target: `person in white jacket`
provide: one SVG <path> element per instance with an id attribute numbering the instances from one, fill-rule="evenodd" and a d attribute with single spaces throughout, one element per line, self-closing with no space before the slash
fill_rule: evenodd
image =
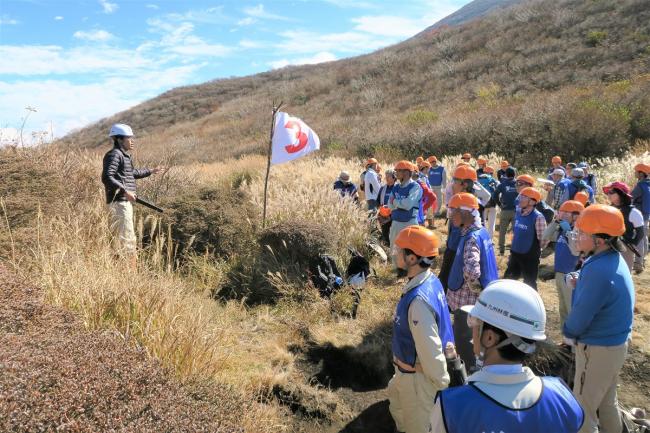
<path id="1" fill-rule="evenodd" d="M 373 211 L 377 209 L 379 204 L 378 197 L 381 186 L 378 174 L 378 163 L 376 159 L 371 158 L 366 161 L 366 172 L 364 178 L 364 191 L 368 209 L 368 211 Z"/>

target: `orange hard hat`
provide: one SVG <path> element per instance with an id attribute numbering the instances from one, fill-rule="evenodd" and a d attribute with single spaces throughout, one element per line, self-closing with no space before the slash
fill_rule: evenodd
<path id="1" fill-rule="evenodd" d="M 500 165 L 501 167 L 501 168 L 505 169 L 505 168 L 509 167 L 510 164 L 509 163 L 507 160 L 503 160 L 505 161 L 502 161 Z"/>
<path id="2" fill-rule="evenodd" d="M 589 200 L 589 195 L 587 192 L 583 191 L 579 191 L 574 195 L 574 199 L 572 199 L 581 203 L 585 206 Z"/>
<path id="3" fill-rule="evenodd" d="M 377 164 L 379 162 L 374 158 L 369 158 L 366 162 L 366 166 L 373 164 Z"/>
<path id="4" fill-rule="evenodd" d="M 553 162 L 551 163 L 562 163 L 562 161 L 561 157 L 556 155 L 557 156 L 553 156 L 551 161 Z"/>
<path id="5" fill-rule="evenodd" d="M 432 164 L 433 164 L 433 163 L 438 161 L 436 156 L 431 156 L 427 158 L 427 161 Z"/>
<path id="6" fill-rule="evenodd" d="M 418 156 L 416 159 L 416 163 L 418 164 L 422 162 L 423 160 L 424 162 L 424 160 L 423 156 Z"/>
<path id="7" fill-rule="evenodd" d="M 583 232 L 590 234 L 606 234 L 610 236 L 622 236 L 625 232 L 625 224 L 623 215 L 620 210 L 612 206 L 600 204 L 595 204 L 588 207 L 581 213 L 576 222 L 576 227 Z"/>
<path id="8" fill-rule="evenodd" d="M 389 217 L 391 214 L 391 209 L 385 205 L 380 207 L 378 212 L 380 216 L 385 217 Z"/>
<path id="9" fill-rule="evenodd" d="M 480 164 L 487 164 L 487 162 L 488 162 L 486 158 L 480 157 L 477 159 L 477 163 Z"/>
<path id="10" fill-rule="evenodd" d="M 650 164 L 640 163 L 636 165 L 635 164 L 634 171 L 637 172 L 641 172 L 647 174 L 645 175 L 650 175 Z"/>
<path id="11" fill-rule="evenodd" d="M 479 209 L 479 205 L 477 197 L 472 194 L 464 192 L 453 195 L 448 204 L 447 207 L 452 209 L 465 208 Z"/>
<path id="12" fill-rule="evenodd" d="M 516 181 L 520 182 L 524 182 L 532 186 L 535 184 L 535 180 L 532 176 L 523 174 L 525 175 L 521 175 L 516 178 Z"/>
<path id="13" fill-rule="evenodd" d="M 399 248 L 408 249 L 412 251 L 420 257 L 429 257 L 438 256 L 439 252 L 440 241 L 433 231 L 430 230 L 418 225 L 413 225 L 405 228 L 400 231 L 395 240 L 395 243 Z"/>
<path id="14" fill-rule="evenodd" d="M 456 167 L 463 166 L 470 166 L 470 164 L 466 162 L 462 161 L 458 163 L 457 163 Z"/>
<path id="15" fill-rule="evenodd" d="M 575 212 L 579 213 L 583 211 L 585 209 L 584 204 L 580 202 L 575 200 L 567 200 L 560 206 L 559 210 L 565 212 L 573 213 Z"/>
<path id="16" fill-rule="evenodd" d="M 467 153 L 465 153 L 463 154 L 461 159 L 471 159 L 471 154 Z"/>
<path id="17" fill-rule="evenodd" d="M 520 194 L 536 201 L 537 202 L 541 201 L 541 193 L 537 190 L 535 188 L 529 187 L 525 187 L 520 193 Z"/>
<path id="18" fill-rule="evenodd" d="M 467 165 L 459 165 L 455 170 L 453 174 L 453 178 L 457 179 L 466 180 L 471 180 L 475 182 L 478 180 L 476 172 L 473 168 Z"/>
<path id="19" fill-rule="evenodd" d="M 431 166 L 431 165 L 428 161 L 424 160 L 419 163 L 419 168 L 421 169 L 427 167 L 425 168 L 430 168 Z"/>
<path id="20" fill-rule="evenodd" d="M 484 169 L 484 172 L 489 174 L 493 174 L 495 171 L 494 167 L 488 166 L 487 165 Z"/>
<path id="21" fill-rule="evenodd" d="M 406 170 L 413 171 L 413 166 L 411 162 L 404 160 L 402 160 L 397 163 L 394 168 L 396 170 Z"/>

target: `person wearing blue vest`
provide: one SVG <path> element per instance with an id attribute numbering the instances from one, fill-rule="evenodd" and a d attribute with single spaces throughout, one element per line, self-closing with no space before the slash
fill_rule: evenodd
<path id="1" fill-rule="evenodd" d="M 503 279 L 494 281 L 482 291 L 475 304 L 462 307 L 468 314 L 468 324 L 472 327 L 474 352 L 482 369 L 467 378 L 467 385 L 445 389 L 438 393 L 430 418 L 430 433 L 524 432 L 529 433 L 577 433 L 583 424 L 586 414 L 563 380 L 555 377 L 537 377 L 523 362 L 527 356 L 535 351 L 537 341 L 545 340 L 546 313 L 542 299 L 535 290 L 521 282 Z"/>
<path id="2" fill-rule="evenodd" d="M 427 160 L 431 165 L 428 174 L 428 180 L 432 190 L 436 196 L 437 200 L 436 208 L 431 210 L 432 214 L 430 218 L 433 222 L 433 217 L 439 217 L 441 208 L 443 201 L 443 192 L 447 185 L 447 175 L 444 166 L 439 163 L 436 156 L 430 156 Z"/>
<path id="3" fill-rule="evenodd" d="M 591 187 L 594 192 L 598 191 L 597 190 L 597 179 L 595 174 L 593 173 L 589 173 L 590 167 L 588 163 L 583 161 L 583 162 L 578 163 L 577 168 L 579 168 L 583 170 L 585 177 L 584 175 L 584 180 L 587 185 Z"/>
<path id="4" fill-rule="evenodd" d="M 482 289 L 494 280 L 498 279 L 498 270 L 492 240 L 486 229 L 482 227 L 478 211 L 479 205 L 478 199 L 474 195 L 467 193 L 460 193 L 453 196 L 448 205 L 452 225 L 461 229 L 461 237 L 458 245 L 448 281 L 447 301 L 450 309 L 454 315 L 453 329 L 458 354 L 468 370 L 472 372 L 475 362 L 471 341 L 472 335 L 471 329 L 467 325 L 467 315 L 461 310 L 462 306 L 475 303 Z"/>
<path id="5" fill-rule="evenodd" d="M 496 220 L 497 212 L 496 203 L 491 199 L 500 183 L 493 177 L 495 173 L 494 167 L 486 166 L 483 170 L 483 174 L 479 175 L 477 170 L 478 180 L 479 182 L 486 192 L 490 194 L 490 196 L 484 206 L 480 206 L 480 208 L 483 224 L 490 236 L 493 236 L 496 225 Z"/>
<path id="6" fill-rule="evenodd" d="M 568 281 L 574 288 L 571 310 L 563 326 L 564 342 L 575 347 L 575 375 L 573 392 L 585 411 L 585 424 L 579 433 L 617 433 L 622 431 L 622 421 L 617 405 L 617 381 L 626 356 L 633 324 L 634 310 L 634 286 L 628 266 L 620 253 L 624 248 L 618 238 L 626 233 L 624 218 L 620 210 L 608 205 L 594 204 L 583 210 L 576 222 L 576 228 L 570 239 L 578 250 L 587 256 L 577 277 Z"/>
<path id="7" fill-rule="evenodd" d="M 545 218 L 535 207 L 541 199 L 541 193 L 532 187 L 527 187 L 520 191 L 518 207 L 516 211 L 511 252 L 504 278 L 515 279 L 523 277 L 524 282 L 535 289 L 537 288 L 537 279 L 541 253 L 547 243 L 542 237 L 547 225 Z"/>
<path id="8" fill-rule="evenodd" d="M 648 236 L 650 229 L 649 225 L 650 223 L 650 164 L 640 163 L 634 167 L 635 172 L 638 182 L 632 191 L 633 203 L 636 208 L 640 210 L 643 215 L 644 223 L 644 236 L 641 245 L 640 257 L 635 262 L 635 266 L 642 270 L 645 268 L 645 257 L 649 251 L 649 241 Z"/>
<path id="9" fill-rule="evenodd" d="M 446 246 L 438 277 L 442 283 L 446 294 L 448 287 L 448 281 L 449 277 L 461 236 L 461 228 L 454 226 L 450 220 L 448 224 L 448 235 L 446 241 Z M 474 184 L 477 180 L 476 171 L 468 165 L 461 163 L 454 171 L 451 186 L 452 192 L 452 196 L 461 192 L 474 193 Z"/>
<path id="10" fill-rule="evenodd" d="M 579 215 L 584 210 L 584 206 L 578 201 L 570 200 L 563 203 L 554 219 L 548 226 L 543 235 L 543 239 L 548 242 L 555 242 L 554 257 L 555 282 L 559 300 L 560 327 L 563 325 L 570 310 L 571 303 L 572 288 L 568 286 L 566 279 L 568 274 L 575 271 L 579 260 L 579 252 L 571 249 L 568 236 L 572 230 Z"/>
<path id="11" fill-rule="evenodd" d="M 417 171 L 417 167 L 409 161 L 403 160 L 397 163 L 394 168 L 398 182 L 394 186 L 389 198 L 388 206 L 391 210 L 391 218 L 392 222 L 389 236 L 391 252 L 394 246 L 394 241 L 400 231 L 405 228 L 412 225 L 418 225 L 418 215 L 422 194 L 422 190 L 418 183 L 412 180 L 412 172 Z"/>
<path id="12" fill-rule="evenodd" d="M 392 350 L 395 369 L 394 375 L 388 384 L 389 409 L 398 431 L 408 433 L 423 433 L 427 431 L 429 415 L 433 406 L 433 399 L 438 391 L 447 387 L 450 380 L 448 372 L 445 351 L 454 346 L 454 340 L 449 312 L 441 283 L 429 269 L 438 255 L 439 240 L 433 232 L 421 226 L 406 227 L 396 236 L 395 245 L 397 250 L 396 261 L 398 267 L 406 271 L 408 281 L 403 290 L 393 318 Z"/>
<path id="13" fill-rule="evenodd" d="M 583 170 L 579 168 L 574 168 L 571 172 L 571 181 L 567 183 L 563 194 L 562 203 L 567 200 L 573 200 L 577 192 L 582 191 L 586 192 L 589 197 L 589 203 L 595 203 L 594 195 L 594 191 L 584 180 L 585 175 Z"/>
<path id="14" fill-rule="evenodd" d="M 506 235 L 509 227 L 514 221 L 515 209 L 516 208 L 515 201 L 518 195 L 516 187 L 515 177 L 516 171 L 510 166 L 505 169 L 505 175 L 500 179 L 500 183 L 497 187 L 492 197 L 492 201 L 500 207 L 499 228 L 499 254 L 504 256 L 505 250 Z"/>
<path id="15" fill-rule="evenodd" d="M 556 211 L 559 209 L 563 202 L 565 195 L 565 191 L 568 186 L 571 182 L 571 180 L 565 177 L 565 170 L 558 168 L 550 174 L 551 180 L 555 183 L 552 189 L 549 193 L 549 199 L 547 199 L 547 203 Z"/>

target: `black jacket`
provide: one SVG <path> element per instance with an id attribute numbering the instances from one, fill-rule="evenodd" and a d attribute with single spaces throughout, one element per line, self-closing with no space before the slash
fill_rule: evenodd
<path id="1" fill-rule="evenodd" d="M 110 151 L 106 153 L 103 159 L 102 182 L 105 186 L 106 198 L 107 204 L 116 201 L 125 201 L 127 200 L 124 194 L 124 190 L 134 193 L 136 192 L 136 186 L 135 179 L 143 178 L 151 175 L 151 170 L 147 169 L 134 169 L 130 155 L 118 147 L 113 147 Z"/>

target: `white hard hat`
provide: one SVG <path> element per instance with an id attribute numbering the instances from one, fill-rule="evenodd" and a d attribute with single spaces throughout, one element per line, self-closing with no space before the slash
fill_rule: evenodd
<path id="1" fill-rule="evenodd" d="M 109 137 L 118 136 L 125 136 L 130 137 L 134 135 L 132 130 L 131 127 L 125 124 L 118 123 L 113 125 L 112 126 L 109 133 Z"/>
<path id="2" fill-rule="evenodd" d="M 500 279 L 492 282 L 482 291 L 475 305 L 469 305 L 461 307 L 462 310 L 486 323 L 504 331 L 508 334 L 537 341 L 542 341 L 546 339 L 545 331 L 546 315 L 543 302 L 538 292 L 523 282 L 505 279 Z"/>

